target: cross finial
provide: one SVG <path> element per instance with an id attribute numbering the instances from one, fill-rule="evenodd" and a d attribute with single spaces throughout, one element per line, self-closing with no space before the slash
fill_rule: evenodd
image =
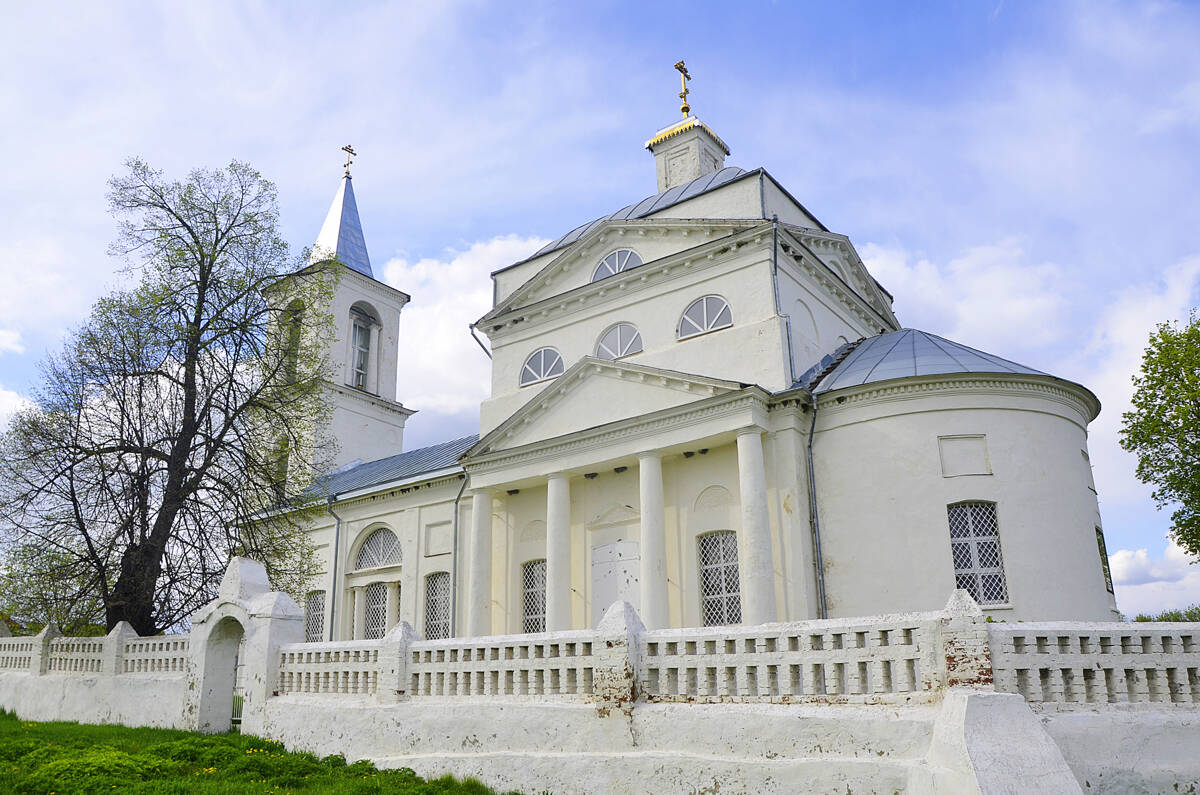
<path id="1" fill-rule="evenodd" d="M 679 96 L 682 101 L 680 109 L 685 119 L 691 110 L 687 100 L 687 95 L 691 92 L 688 88 L 688 81 L 692 79 L 686 68 L 684 61 L 681 60 L 674 65 L 675 69 L 681 73 L 681 80 L 682 90 Z"/>
<path id="2" fill-rule="evenodd" d="M 345 166 L 345 174 L 349 176 L 350 170 L 350 166 L 352 163 L 352 159 L 357 153 L 351 145 L 346 145 L 341 148 L 347 155 Z"/>

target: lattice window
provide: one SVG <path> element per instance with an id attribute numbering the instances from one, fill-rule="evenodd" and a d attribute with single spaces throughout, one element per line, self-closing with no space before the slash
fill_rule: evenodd
<path id="1" fill-rule="evenodd" d="M 728 327 L 732 325 L 731 309 L 725 299 L 718 296 L 706 296 L 692 303 L 685 311 L 679 322 L 677 333 L 678 339 L 683 339 L 719 329 Z"/>
<path id="2" fill-rule="evenodd" d="M 985 502 L 970 502 L 947 506 L 952 555 L 955 569 L 956 587 L 967 590 L 979 604 L 995 604 L 1008 602 L 1008 597 L 1002 559 L 995 503 Z"/>
<path id="3" fill-rule="evenodd" d="M 561 356 L 554 348 L 546 347 L 537 350 L 527 359 L 522 369 L 520 377 L 520 385 L 522 386 L 544 380 L 561 375 L 564 371 L 564 364 Z"/>
<path id="4" fill-rule="evenodd" d="M 600 338 L 598 342 L 595 355 L 600 359 L 613 360 L 641 352 L 643 348 L 642 340 L 639 332 L 635 326 L 625 323 L 620 323 L 607 330 Z"/>
<path id="5" fill-rule="evenodd" d="M 386 621 L 387 585 L 383 583 L 372 583 L 365 588 L 365 608 L 364 615 L 365 639 L 381 639 L 386 632 Z"/>
<path id="6" fill-rule="evenodd" d="M 733 531 L 720 531 L 703 535 L 697 538 L 701 602 L 701 617 L 704 626 L 714 626 L 736 624 L 742 621 L 738 565 L 737 536 Z"/>
<path id="7" fill-rule="evenodd" d="M 305 601 L 305 642 L 319 642 L 323 641 L 324 625 L 324 617 L 326 593 L 322 591 L 315 591 L 307 593 Z"/>
<path id="8" fill-rule="evenodd" d="M 626 270 L 641 266 L 643 262 L 640 256 L 635 252 L 629 249 L 619 249 L 606 256 L 595 269 L 592 279 L 593 282 Z"/>
<path id="9" fill-rule="evenodd" d="M 355 568 L 359 570 L 394 565 L 399 565 L 402 561 L 402 553 L 398 539 L 394 533 L 387 529 L 379 529 L 374 532 L 365 540 L 358 553 L 356 560 Z"/>
<path id="10" fill-rule="evenodd" d="M 1099 552 L 1106 589 L 1110 593 L 1114 593 L 1114 590 L 1109 561 L 1106 549 L 1106 544 L 1101 527 L 1097 526 L 1095 528 Z"/>
<path id="11" fill-rule="evenodd" d="M 425 638 L 429 640 L 444 639 L 450 637 L 450 616 L 451 600 L 450 575 L 446 572 L 437 572 L 426 576 Z"/>
<path id="12" fill-rule="evenodd" d="M 546 559 L 527 561 L 522 567 L 522 631 L 526 633 L 546 632 Z"/>

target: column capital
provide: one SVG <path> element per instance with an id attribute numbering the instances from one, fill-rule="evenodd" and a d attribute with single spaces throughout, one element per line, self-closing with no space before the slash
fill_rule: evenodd
<path id="1" fill-rule="evenodd" d="M 735 434 L 739 437 L 751 435 L 760 435 L 766 432 L 766 429 L 756 425 L 749 426 L 746 426 L 737 430 Z"/>
<path id="2" fill-rule="evenodd" d="M 654 449 L 637 453 L 637 458 L 641 461 L 647 459 L 661 459 L 663 456 L 662 450 Z"/>
<path id="3" fill-rule="evenodd" d="M 547 481 L 565 481 L 569 479 L 569 476 L 564 472 L 555 472 L 547 475 Z"/>

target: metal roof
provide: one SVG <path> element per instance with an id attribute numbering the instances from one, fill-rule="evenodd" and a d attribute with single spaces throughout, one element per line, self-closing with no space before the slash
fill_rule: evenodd
<path id="1" fill-rule="evenodd" d="M 324 496 L 334 496 L 420 475 L 458 466 L 458 458 L 478 441 L 478 435 L 472 435 L 377 460 L 363 463 L 318 478 L 312 490 Z"/>
<path id="2" fill-rule="evenodd" d="M 962 373 L 1009 373 L 1044 376 L 1048 374 L 917 329 L 903 329 L 845 345 L 805 374 L 798 384 L 818 394 L 837 389 L 907 377 Z"/>
<path id="3" fill-rule="evenodd" d="M 576 228 L 540 249 L 527 259 L 532 259 L 574 243 L 603 222 L 611 220 L 627 220 L 645 217 L 680 202 L 687 200 L 724 185 L 750 173 L 739 167 L 727 167 L 629 205 L 611 214 L 595 219 Z"/>
<path id="4" fill-rule="evenodd" d="M 374 278 L 370 263 L 352 186 L 351 175 L 344 174 L 313 248 L 310 265 L 333 256 L 352 269 L 370 278 Z"/>

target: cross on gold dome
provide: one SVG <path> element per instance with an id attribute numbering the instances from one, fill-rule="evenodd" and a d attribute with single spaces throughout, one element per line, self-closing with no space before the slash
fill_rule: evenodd
<path id="1" fill-rule="evenodd" d="M 690 111 L 690 107 L 687 101 L 687 96 L 690 92 L 688 85 L 688 81 L 692 79 L 686 68 L 684 61 L 681 60 L 674 65 L 675 69 L 681 73 L 681 80 L 682 90 L 679 96 L 682 101 L 680 108 L 682 114 L 686 118 Z"/>
<path id="2" fill-rule="evenodd" d="M 346 145 L 341 148 L 341 150 L 347 153 L 345 168 L 345 174 L 349 176 L 350 170 L 350 166 L 352 163 L 352 158 L 357 155 L 357 154 L 352 145 Z"/>

